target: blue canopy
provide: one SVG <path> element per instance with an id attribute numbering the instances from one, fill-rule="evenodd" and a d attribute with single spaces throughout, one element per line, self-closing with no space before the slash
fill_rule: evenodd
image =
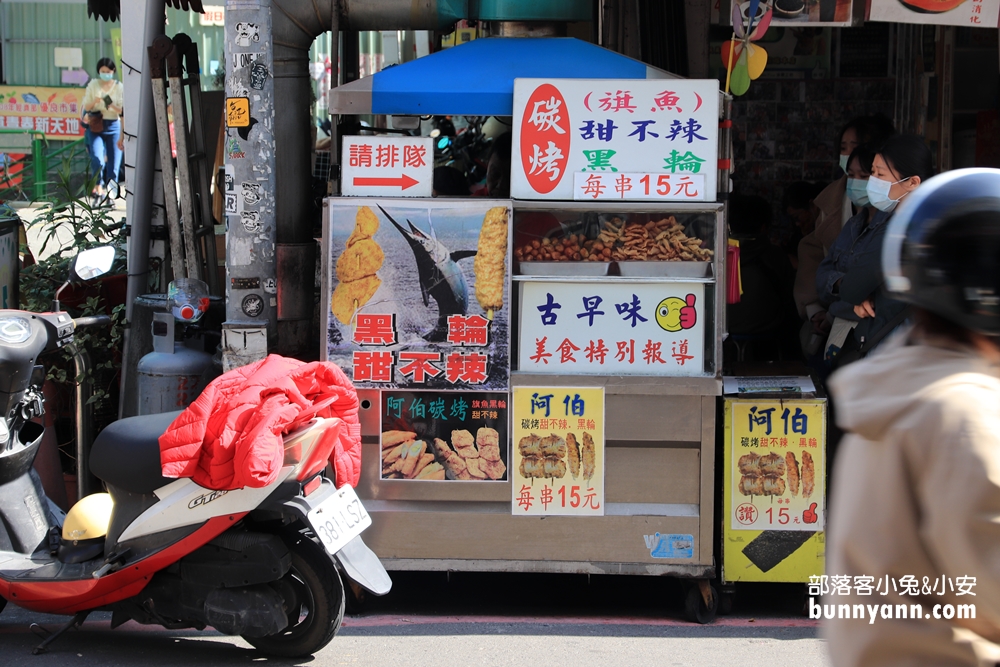
<path id="1" fill-rule="evenodd" d="M 513 112 L 513 83 L 515 78 L 657 79 L 675 76 L 636 60 L 575 38 L 497 38 L 476 39 L 406 63 L 390 67 L 373 75 L 330 90 L 330 112 L 339 114 L 430 115 L 477 115 L 510 116 Z"/>

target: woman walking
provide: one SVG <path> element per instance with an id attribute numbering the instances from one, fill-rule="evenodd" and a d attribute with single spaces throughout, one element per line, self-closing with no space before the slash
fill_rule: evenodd
<path id="1" fill-rule="evenodd" d="M 106 198 L 117 199 L 119 186 L 118 177 L 123 153 L 120 148 L 121 116 L 123 112 L 123 84 L 114 78 L 116 66 L 112 59 L 106 57 L 100 59 L 97 64 L 98 78 L 90 81 L 87 85 L 83 100 L 83 104 L 88 128 L 87 137 L 87 146 L 91 161 L 91 174 L 96 177 L 96 183 L 91 194 L 100 200 Z"/>

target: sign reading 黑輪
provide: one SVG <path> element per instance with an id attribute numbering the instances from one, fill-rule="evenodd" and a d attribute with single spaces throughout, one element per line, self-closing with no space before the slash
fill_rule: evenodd
<path id="1" fill-rule="evenodd" d="M 514 91 L 515 128 L 512 161 L 512 194 L 515 198 L 532 199 L 715 201 L 718 163 L 718 82 L 714 80 L 560 80 L 516 79 Z"/>

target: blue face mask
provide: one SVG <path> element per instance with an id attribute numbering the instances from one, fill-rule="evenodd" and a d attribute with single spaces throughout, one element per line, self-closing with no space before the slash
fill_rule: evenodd
<path id="1" fill-rule="evenodd" d="M 867 180 L 848 178 L 846 188 L 847 194 L 852 203 L 856 206 L 860 208 L 868 206 L 870 202 L 867 190 Z"/>
<path id="2" fill-rule="evenodd" d="M 890 182 L 871 176 L 867 183 L 867 192 L 869 200 L 872 206 L 881 211 L 886 212 L 892 211 L 898 203 L 900 199 L 891 199 L 889 193 L 892 185 L 909 180 L 909 177 L 895 182 Z"/>
<path id="3" fill-rule="evenodd" d="M 100 72 L 99 75 L 100 79 L 105 81 L 109 81 L 113 79 L 114 75 L 112 72 Z"/>
<path id="4" fill-rule="evenodd" d="M 839 166 L 846 175 L 848 168 L 848 162 L 850 155 L 839 155 Z"/>

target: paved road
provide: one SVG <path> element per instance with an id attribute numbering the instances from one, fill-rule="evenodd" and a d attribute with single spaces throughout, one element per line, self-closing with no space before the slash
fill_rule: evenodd
<path id="1" fill-rule="evenodd" d="M 215 632 L 171 631 L 131 623 L 111 632 L 109 614 L 94 614 L 81 630 L 60 638 L 48 655 L 32 656 L 29 650 L 39 641 L 26 627 L 33 621 L 52 627 L 65 619 L 30 613 L 9 605 L 0 618 L 0 654 L 8 667 L 99 667 L 123 665 L 238 665 L 263 662 L 331 667 L 338 665 L 421 667 L 513 666 L 604 667 L 615 665 L 719 667 L 755 664 L 821 667 L 827 663 L 824 644 L 818 637 L 815 622 L 794 614 L 798 593 L 777 586 L 740 589 L 734 614 L 703 627 L 682 620 L 680 588 L 672 581 L 637 578 L 524 575 L 461 575 L 394 573 L 395 589 L 387 598 L 369 601 L 363 613 L 348 617 L 338 637 L 314 658 L 301 661 L 269 660 L 240 639 L 222 636 Z"/>

